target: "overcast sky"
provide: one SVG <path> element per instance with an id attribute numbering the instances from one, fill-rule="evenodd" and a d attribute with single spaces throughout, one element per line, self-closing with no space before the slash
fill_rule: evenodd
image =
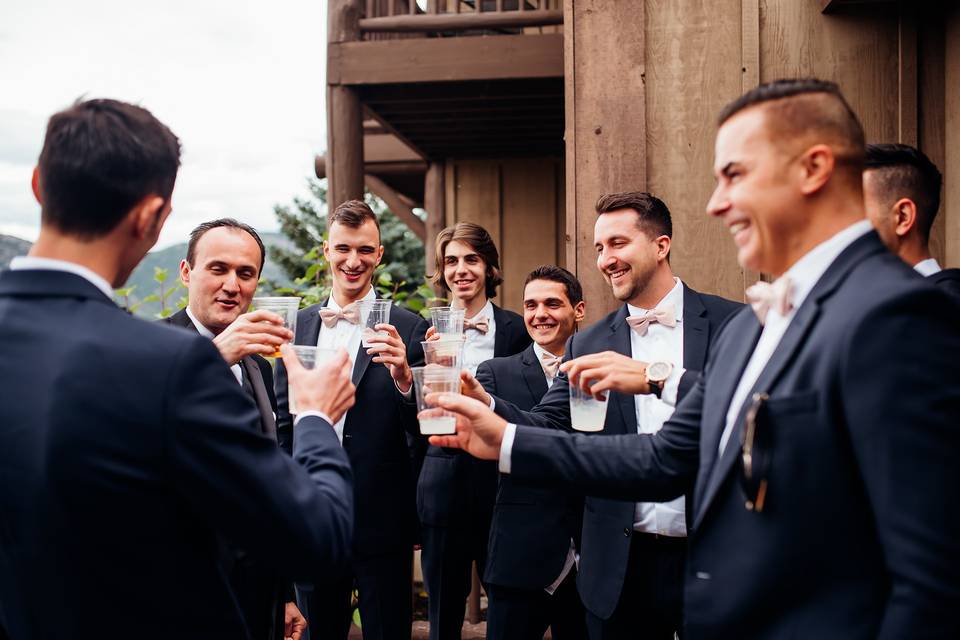
<path id="1" fill-rule="evenodd" d="M 29 188 L 30 175 L 39 153 L 47 118 L 80 96 L 115 98 L 141 104 L 169 126 L 181 139 L 184 154 L 173 201 L 174 210 L 161 235 L 159 247 L 183 241 L 192 227 L 203 220 L 230 215 L 266 231 L 278 229 L 271 208 L 306 193 L 305 180 L 313 172 L 313 156 L 325 149 L 324 85 L 325 77 L 326 0 L 274 0 L 267 2 L 208 0 L 149 2 L 134 0 L 31 0 L 24 2 L 1 0 L 0 5 L 0 232 L 35 241 L 39 228 L 39 209 Z"/>

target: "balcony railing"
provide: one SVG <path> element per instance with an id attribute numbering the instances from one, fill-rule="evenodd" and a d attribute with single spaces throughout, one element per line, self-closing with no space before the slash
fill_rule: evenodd
<path id="1" fill-rule="evenodd" d="M 553 27 L 563 24 L 563 11 L 558 0 L 419 0 L 366 0 L 364 17 L 359 20 L 359 27 L 364 39 L 382 39 L 374 34 L 421 34 L 429 36 L 464 35 L 479 35 L 491 33 L 523 33 L 553 31 Z"/>

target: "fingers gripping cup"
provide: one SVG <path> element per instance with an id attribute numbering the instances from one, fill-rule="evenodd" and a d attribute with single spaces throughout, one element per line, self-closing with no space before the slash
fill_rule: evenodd
<path id="1" fill-rule="evenodd" d="M 460 394 L 460 368 L 447 367 L 436 364 L 428 364 L 422 367 L 416 367 L 412 369 L 413 373 L 420 429 L 421 434 L 428 435 L 451 435 L 456 433 L 456 418 L 455 414 L 427 402 L 425 398 L 429 393 L 437 393 Z"/>
<path id="2" fill-rule="evenodd" d="M 441 339 L 448 338 L 460 338 L 463 334 L 464 316 L 465 310 L 449 307 L 434 307 L 429 309 L 432 323 Z"/>
<path id="3" fill-rule="evenodd" d="M 284 324 L 283 326 L 291 330 L 295 335 L 296 329 L 297 314 L 301 298 L 299 297 L 254 297 L 252 301 L 252 310 L 266 310 L 278 314 L 283 318 Z M 279 345 L 274 353 L 268 357 L 280 358 Z"/>
<path id="4" fill-rule="evenodd" d="M 579 385 L 568 384 L 570 396 L 570 418 L 572 428 L 579 431 L 590 432 L 602 431 L 604 427 L 607 406 L 609 398 L 609 392 L 604 400 L 597 400 L 592 394 L 582 391 Z"/>
<path id="5" fill-rule="evenodd" d="M 386 331 L 378 331 L 374 328 L 379 324 L 385 324 L 389 322 L 390 309 L 391 305 L 390 300 L 376 300 L 364 301 L 360 303 L 361 319 L 364 325 L 362 333 L 362 346 L 369 347 L 369 339 L 374 336 L 379 337 L 386 338 L 388 335 Z"/>
<path id="6" fill-rule="evenodd" d="M 324 363 L 331 359 L 336 353 L 336 349 L 329 349 L 306 345 L 291 345 L 302 365 L 306 369 L 314 369 L 316 366 Z M 289 382 L 289 377 L 287 390 L 288 398 L 288 410 L 291 415 L 297 415 L 299 412 L 296 401 L 295 394 L 293 387 Z"/>

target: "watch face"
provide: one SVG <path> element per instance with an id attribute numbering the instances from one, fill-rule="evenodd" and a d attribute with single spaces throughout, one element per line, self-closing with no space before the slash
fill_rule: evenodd
<path id="1" fill-rule="evenodd" d="M 654 362 L 649 365 L 647 371 L 647 376 L 649 380 L 660 381 L 664 380 L 669 376 L 670 370 L 670 364 L 663 362 Z"/>

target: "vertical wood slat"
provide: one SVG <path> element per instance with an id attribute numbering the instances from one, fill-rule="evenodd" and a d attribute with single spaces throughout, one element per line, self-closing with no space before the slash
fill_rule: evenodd
<path id="1" fill-rule="evenodd" d="M 445 186 L 445 167 L 442 161 L 430 163 L 425 177 L 424 200 L 424 207 L 427 213 L 426 226 L 425 257 L 425 274 L 429 276 L 436 272 L 435 259 L 435 241 L 437 236 L 446 225 L 446 218 L 445 207 L 446 203 Z M 439 292 L 440 288 L 435 286 L 435 291 Z"/>
<path id="2" fill-rule="evenodd" d="M 503 13 L 503 0 L 496 0 L 495 7 L 495 11 L 499 13 Z"/>
<path id="3" fill-rule="evenodd" d="M 407 0 L 409 13 L 411 15 L 415 15 L 417 12 L 417 4 L 416 0 Z"/>
<path id="4" fill-rule="evenodd" d="M 396 0 L 388 0 L 387 11 L 387 16 L 392 16 L 396 15 Z"/>
<path id="5" fill-rule="evenodd" d="M 918 74 L 917 59 L 918 53 L 916 4 L 899 3 L 898 43 L 898 142 L 916 147 L 918 140 Z"/>
<path id="6" fill-rule="evenodd" d="M 741 94 L 761 83 L 760 64 L 760 33 L 759 0 L 741 0 Z M 743 279 L 744 300 L 745 300 L 745 289 L 764 277 L 758 272 L 747 269 L 742 269 Z"/>
<path id="7" fill-rule="evenodd" d="M 943 214 L 945 221 L 945 249 L 946 267 L 960 267 L 960 90 L 956 90 L 960 85 L 960 6 L 947 10 L 945 33 L 945 98 L 944 102 L 945 116 L 945 134 L 944 138 L 945 156 L 943 171 L 944 177 L 944 193 Z"/>
<path id="8" fill-rule="evenodd" d="M 331 83 L 337 74 L 331 73 L 330 63 L 332 58 L 328 53 L 327 94 L 327 140 L 328 202 L 332 207 L 352 198 L 362 198 L 364 194 L 362 109 L 359 96 L 353 88 Z M 328 45 L 360 40 L 359 19 L 363 9 L 363 0 L 332 0 L 328 6 Z"/>

